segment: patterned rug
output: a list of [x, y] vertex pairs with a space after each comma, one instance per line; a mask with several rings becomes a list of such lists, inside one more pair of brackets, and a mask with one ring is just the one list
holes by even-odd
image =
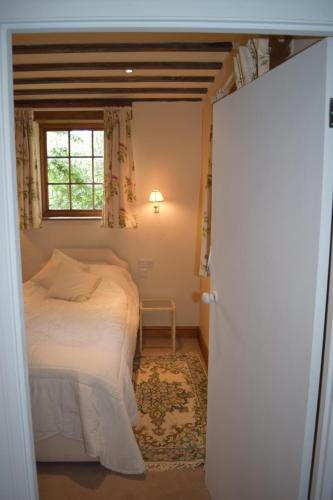
[[205, 455], [206, 414], [207, 398], [207, 377], [198, 354], [192, 353], [160, 356], [143, 356], [134, 360], [134, 381], [140, 419], [139, 425], [134, 429], [137, 440], [146, 465], [146, 470], [167, 470], [179, 468], [194, 468], [204, 463]]

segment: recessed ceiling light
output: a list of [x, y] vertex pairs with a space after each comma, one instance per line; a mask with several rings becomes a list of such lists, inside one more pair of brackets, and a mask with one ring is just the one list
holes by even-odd
[[125, 69], [125, 72], [127, 73], [131, 73], [134, 71], [131, 69]]

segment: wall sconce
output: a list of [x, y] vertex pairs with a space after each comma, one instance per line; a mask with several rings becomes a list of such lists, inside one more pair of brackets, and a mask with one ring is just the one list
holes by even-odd
[[164, 198], [161, 192], [157, 189], [156, 189], [151, 192], [149, 197], [149, 201], [153, 203], [154, 211], [154, 213], [159, 213], [159, 203], [164, 201]]

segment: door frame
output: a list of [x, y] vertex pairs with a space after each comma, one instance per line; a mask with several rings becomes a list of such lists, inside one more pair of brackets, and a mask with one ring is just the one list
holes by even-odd
[[[111, 17], [87, 20], [67, 14], [59, 22], [50, 9], [50, 16], [45, 20], [30, 20], [19, 16], [13, 21], [0, 18], [0, 219], [0, 234], [2, 235], [0, 249], [0, 313], [1, 323], [0, 350], [0, 456], [1, 472], [0, 491], [6, 499], [34, 500], [38, 498], [38, 492], [33, 442], [25, 341], [22, 290], [22, 283], [16, 190], [12, 69], [11, 36], [13, 32], [62, 31], [148, 31], [192, 32], [267, 33], [293, 34], [317, 36], [333, 36], [333, 20], [327, 23], [292, 20], [288, 21], [274, 20], [274, 16], [267, 20], [238, 18], [230, 19], [220, 17], [203, 19], [177, 16], [141, 17], [139, 5], [136, 14], [119, 18]], [[333, 393], [331, 389], [333, 378], [333, 333], [331, 325], [326, 334], [326, 342], [330, 347], [326, 370], [326, 382], [323, 386], [322, 400], [324, 401], [325, 418], [317, 448], [317, 455], [320, 466], [314, 476], [312, 500], [330, 500], [332, 491], [330, 473], [333, 463]]]

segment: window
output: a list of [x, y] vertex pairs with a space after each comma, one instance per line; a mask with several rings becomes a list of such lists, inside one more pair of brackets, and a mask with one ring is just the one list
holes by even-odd
[[104, 132], [101, 126], [83, 125], [73, 126], [47, 125], [41, 124], [40, 128], [43, 200], [43, 216], [48, 217], [75, 217], [100, 216], [103, 202], [104, 154]]

